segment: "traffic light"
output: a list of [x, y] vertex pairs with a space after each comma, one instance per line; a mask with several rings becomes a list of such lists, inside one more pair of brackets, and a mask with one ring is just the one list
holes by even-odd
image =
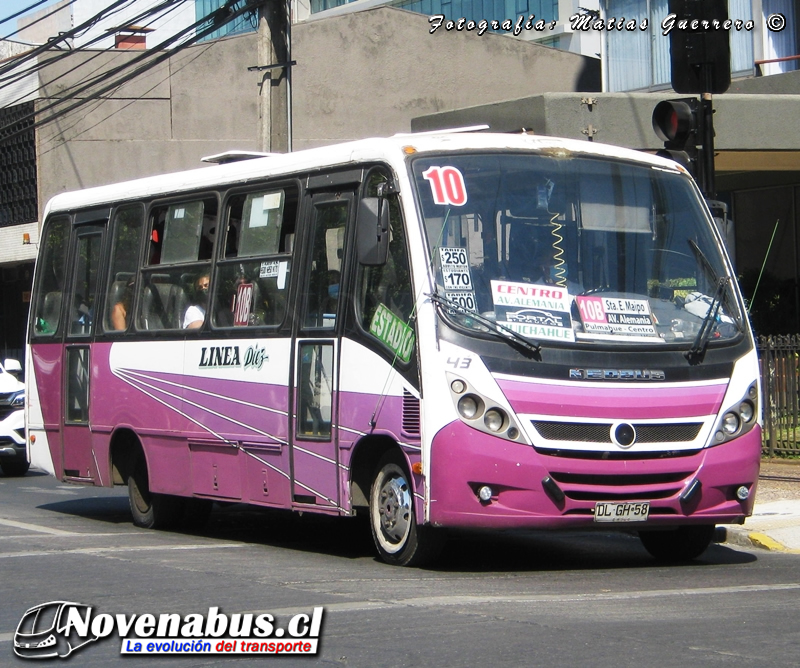
[[684, 166], [698, 182], [701, 182], [702, 166], [702, 148], [703, 108], [697, 98], [690, 97], [659, 102], [654, 109], [652, 117], [653, 130], [664, 143], [664, 148], [656, 153], [659, 156], [674, 160]]

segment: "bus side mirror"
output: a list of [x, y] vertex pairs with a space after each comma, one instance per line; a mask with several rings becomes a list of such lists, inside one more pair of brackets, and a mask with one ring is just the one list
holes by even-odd
[[389, 207], [386, 199], [378, 197], [364, 197], [359, 203], [357, 226], [357, 247], [359, 263], [366, 266], [379, 266], [385, 264], [388, 256], [389, 236]]

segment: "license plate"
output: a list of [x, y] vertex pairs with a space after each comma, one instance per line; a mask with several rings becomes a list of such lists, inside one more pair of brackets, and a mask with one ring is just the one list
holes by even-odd
[[650, 506], [650, 502], [634, 502], [612, 503], [599, 502], [595, 504], [594, 513], [594, 522], [635, 522], [647, 520]]

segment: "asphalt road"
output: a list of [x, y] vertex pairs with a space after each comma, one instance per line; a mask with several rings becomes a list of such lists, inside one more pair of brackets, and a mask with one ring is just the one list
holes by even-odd
[[196, 656], [120, 656], [121, 641], [114, 634], [77, 650], [70, 659], [71, 666], [106, 666], [123, 661], [126, 666], [223, 666], [242, 665], [391, 667], [396, 666], [543, 666], [676, 667], [697, 666], [796, 666], [800, 652], [800, 633], [795, 622], [800, 596], [800, 556], [714, 545], [694, 564], [667, 567], [655, 564], [633, 536], [601, 533], [460, 534], [451, 540], [440, 566], [426, 570], [393, 568], [375, 560], [367, 526], [361, 522], [252, 510], [236, 505], [215, 508], [210, 525], [201, 534], [169, 533], [136, 529], [131, 523], [124, 489], [111, 490], [64, 485], [34, 471], [24, 478], [0, 478], [0, 666], [32, 664], [13, 655], [13, 634], [26, 609], [55, 599], [90, 604], [96, 614], [206, 613], [214, 605], [226, 613], [272, 613], [279, 623], [293, 615], [324, 606], [320, 651], [318, 657]]

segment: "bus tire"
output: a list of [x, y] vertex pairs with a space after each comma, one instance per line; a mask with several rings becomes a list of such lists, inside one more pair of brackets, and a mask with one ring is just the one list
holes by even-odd
[[29, 463], [27, 462], [8, 462], [0, 463], [0, 468], [5, 476], [10, 477], [20, 477], [25, 475], [29, 469]]
[[133, 472], [128, 478], [128, 490], [129, 502], [134, 524], [139, 527], [151, 529], [164, 529], [171, 528], [177, 525], [183, 515], [184, 505], [182, 498], [150, 492], [147, 472], [144, 463], [140, 461]]
[[708, 547], [713, 540], [715, 525], [685, 525], [673, 530], [655, 531], [639, 531], [639, 537], [646, 550], [657, 560], [667, 562], [677, 562], [693, 560], [700, 556]]
[[401, 457], [392, 453], [388, 453], [378, 463], [371, 488], [369, 511], [371, 531], [375, 545], [382, 560], [392, 565], [405, 566], [419, 566], [430, 561], [437, 556], [443, 544], [442, 534], [428, 527], [420, 527], [417, 523], [414, 510], [413, 488]]

